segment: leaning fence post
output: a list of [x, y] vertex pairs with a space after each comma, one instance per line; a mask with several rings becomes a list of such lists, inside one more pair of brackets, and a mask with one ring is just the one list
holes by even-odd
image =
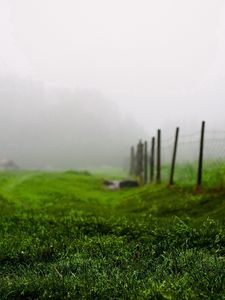
[[147, 141], [145, 141], [144, 146], [144, 183], [146, 184], [148, 181], [148, 148]]
[[175, 167], [176, 157], [177, 149], [178, 139], [179, 131], [179, 127], [177, 127], [176, 130], [175, 137], [174, 146], [171, 165], [170, 177], [169, 181], [169, 185], [173, 185], [174, 183], [174, 173]]
[[202, 185], [202, 178], [203, 162], [203, 157], [204, 141], [205, 125], [205, 121], [202, 122], [201, 131], [200, 143], [199, 156], [198, 167], [197, 184], [196, 189], [199, 190], [201, 189]]
[[150, 182], [153, 182], [154, 180], [154, 172], [155, 156], [155, 137], [152, 137], [151, 146], [150, 164]]
[[156, 183], [160, 183], [161, 181], [161, 131], [162, 130], [158, 129], [157, 134], [157, 164], [156, 173], [157, 171], [156, 176]]

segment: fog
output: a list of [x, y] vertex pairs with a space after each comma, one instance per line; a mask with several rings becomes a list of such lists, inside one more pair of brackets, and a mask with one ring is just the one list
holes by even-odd
[[38, 168], [51, 169], [74, 168], [86, 168], [104, 166], [125, 166], [125, 159], [129, 152], [129, 145], [143, 135], [143, 131], [132, 120], [122, 119], [114, 104], [106, 101], [102, 95], [95, 91], [81, 90], [57, 89], [55, 88], [47, 89], [40, 83], [15, 79], [0, 79], [0, 98], [4, 100], [4, 105], [0, 111], [1, 157], [9, 157], [14, 159], [22, 168]]
[[186, 132], [199, 131], [201, 121], [205, 120], [208, 128], [221, 130], [225, 129], [224, 109], [225, 87], [225, 4], [223, 0], [200, 0], [196, 1], [166, 0], [153, 1], [145, 0], [116, 0], [112, 1], [106, 0], [41, 0], [37, 1], [23, 0], [0, 0], [0, 139], [1, 143], [0, 156], [12, 158], [23, 168], [68, 168], [110, 165], [121, 165], [129, 152], [129, 146], [140, 138], [151, 138], [155, 133], [157, 128], [162, 128], [166, 134], [171, 135], [178, 124]]

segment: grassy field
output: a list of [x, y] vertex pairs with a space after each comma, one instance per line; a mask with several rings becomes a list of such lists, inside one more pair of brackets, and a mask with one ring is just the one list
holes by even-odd
[[58, 173], [30, 172], [0, 172], [0, 299], [225, 299], [225, 193], [223, 189], [202, 191], [196, 194], [191, 187], [178, 187], [168, 188], [164, 185], [155, 185], [117, 191], [106, 190], [102, 185], [103, 175], [92, 175], [87, 172], [78, 172], [70, 171]]
[[[225, 164], [224, 159], [220, 161], [205, 161], [203, 164], [203, 173], [202, 184], [205, 189], [225, 189]], [[188, 162], [184, 163], [177, 163], [175, 170], [175, 174], [174, 179], [177, 185], [188, 187], [194, 187], [196, 184], [197, 178], [198, 164], [193, 162]], [[168, 164], [164, 164], [162, 168], [161, 173], [163, 181], [168, 182], [170, 175], [170, 167]]]

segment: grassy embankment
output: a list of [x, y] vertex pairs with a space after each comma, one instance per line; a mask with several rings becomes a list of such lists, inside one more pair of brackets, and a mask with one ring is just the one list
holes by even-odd
[[60, 173], [22, 172], [0, 172], [0, 299], [134, 299], [225, 299], [225, 191], [195, 193], [191, 188], [168, 188], [162, 184], [118, 191], [111, 191], [104, 189], [100, 175], [96, 176], [85, 173], [71, 172]]

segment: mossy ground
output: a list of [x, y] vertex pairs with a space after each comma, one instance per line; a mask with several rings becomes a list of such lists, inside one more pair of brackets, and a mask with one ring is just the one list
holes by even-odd
[[215, 191], [207, 190], [197, 193], [191, 188], [174, 187], [170, 188], [164, 185], [148, 185], [143, 187], [114, 191], [106, 190], [102, 184], [103, 177], [85, 172], [20, 172], [0, 172], [0, 299], [225, 299], [225, 194], [223, 189]]

